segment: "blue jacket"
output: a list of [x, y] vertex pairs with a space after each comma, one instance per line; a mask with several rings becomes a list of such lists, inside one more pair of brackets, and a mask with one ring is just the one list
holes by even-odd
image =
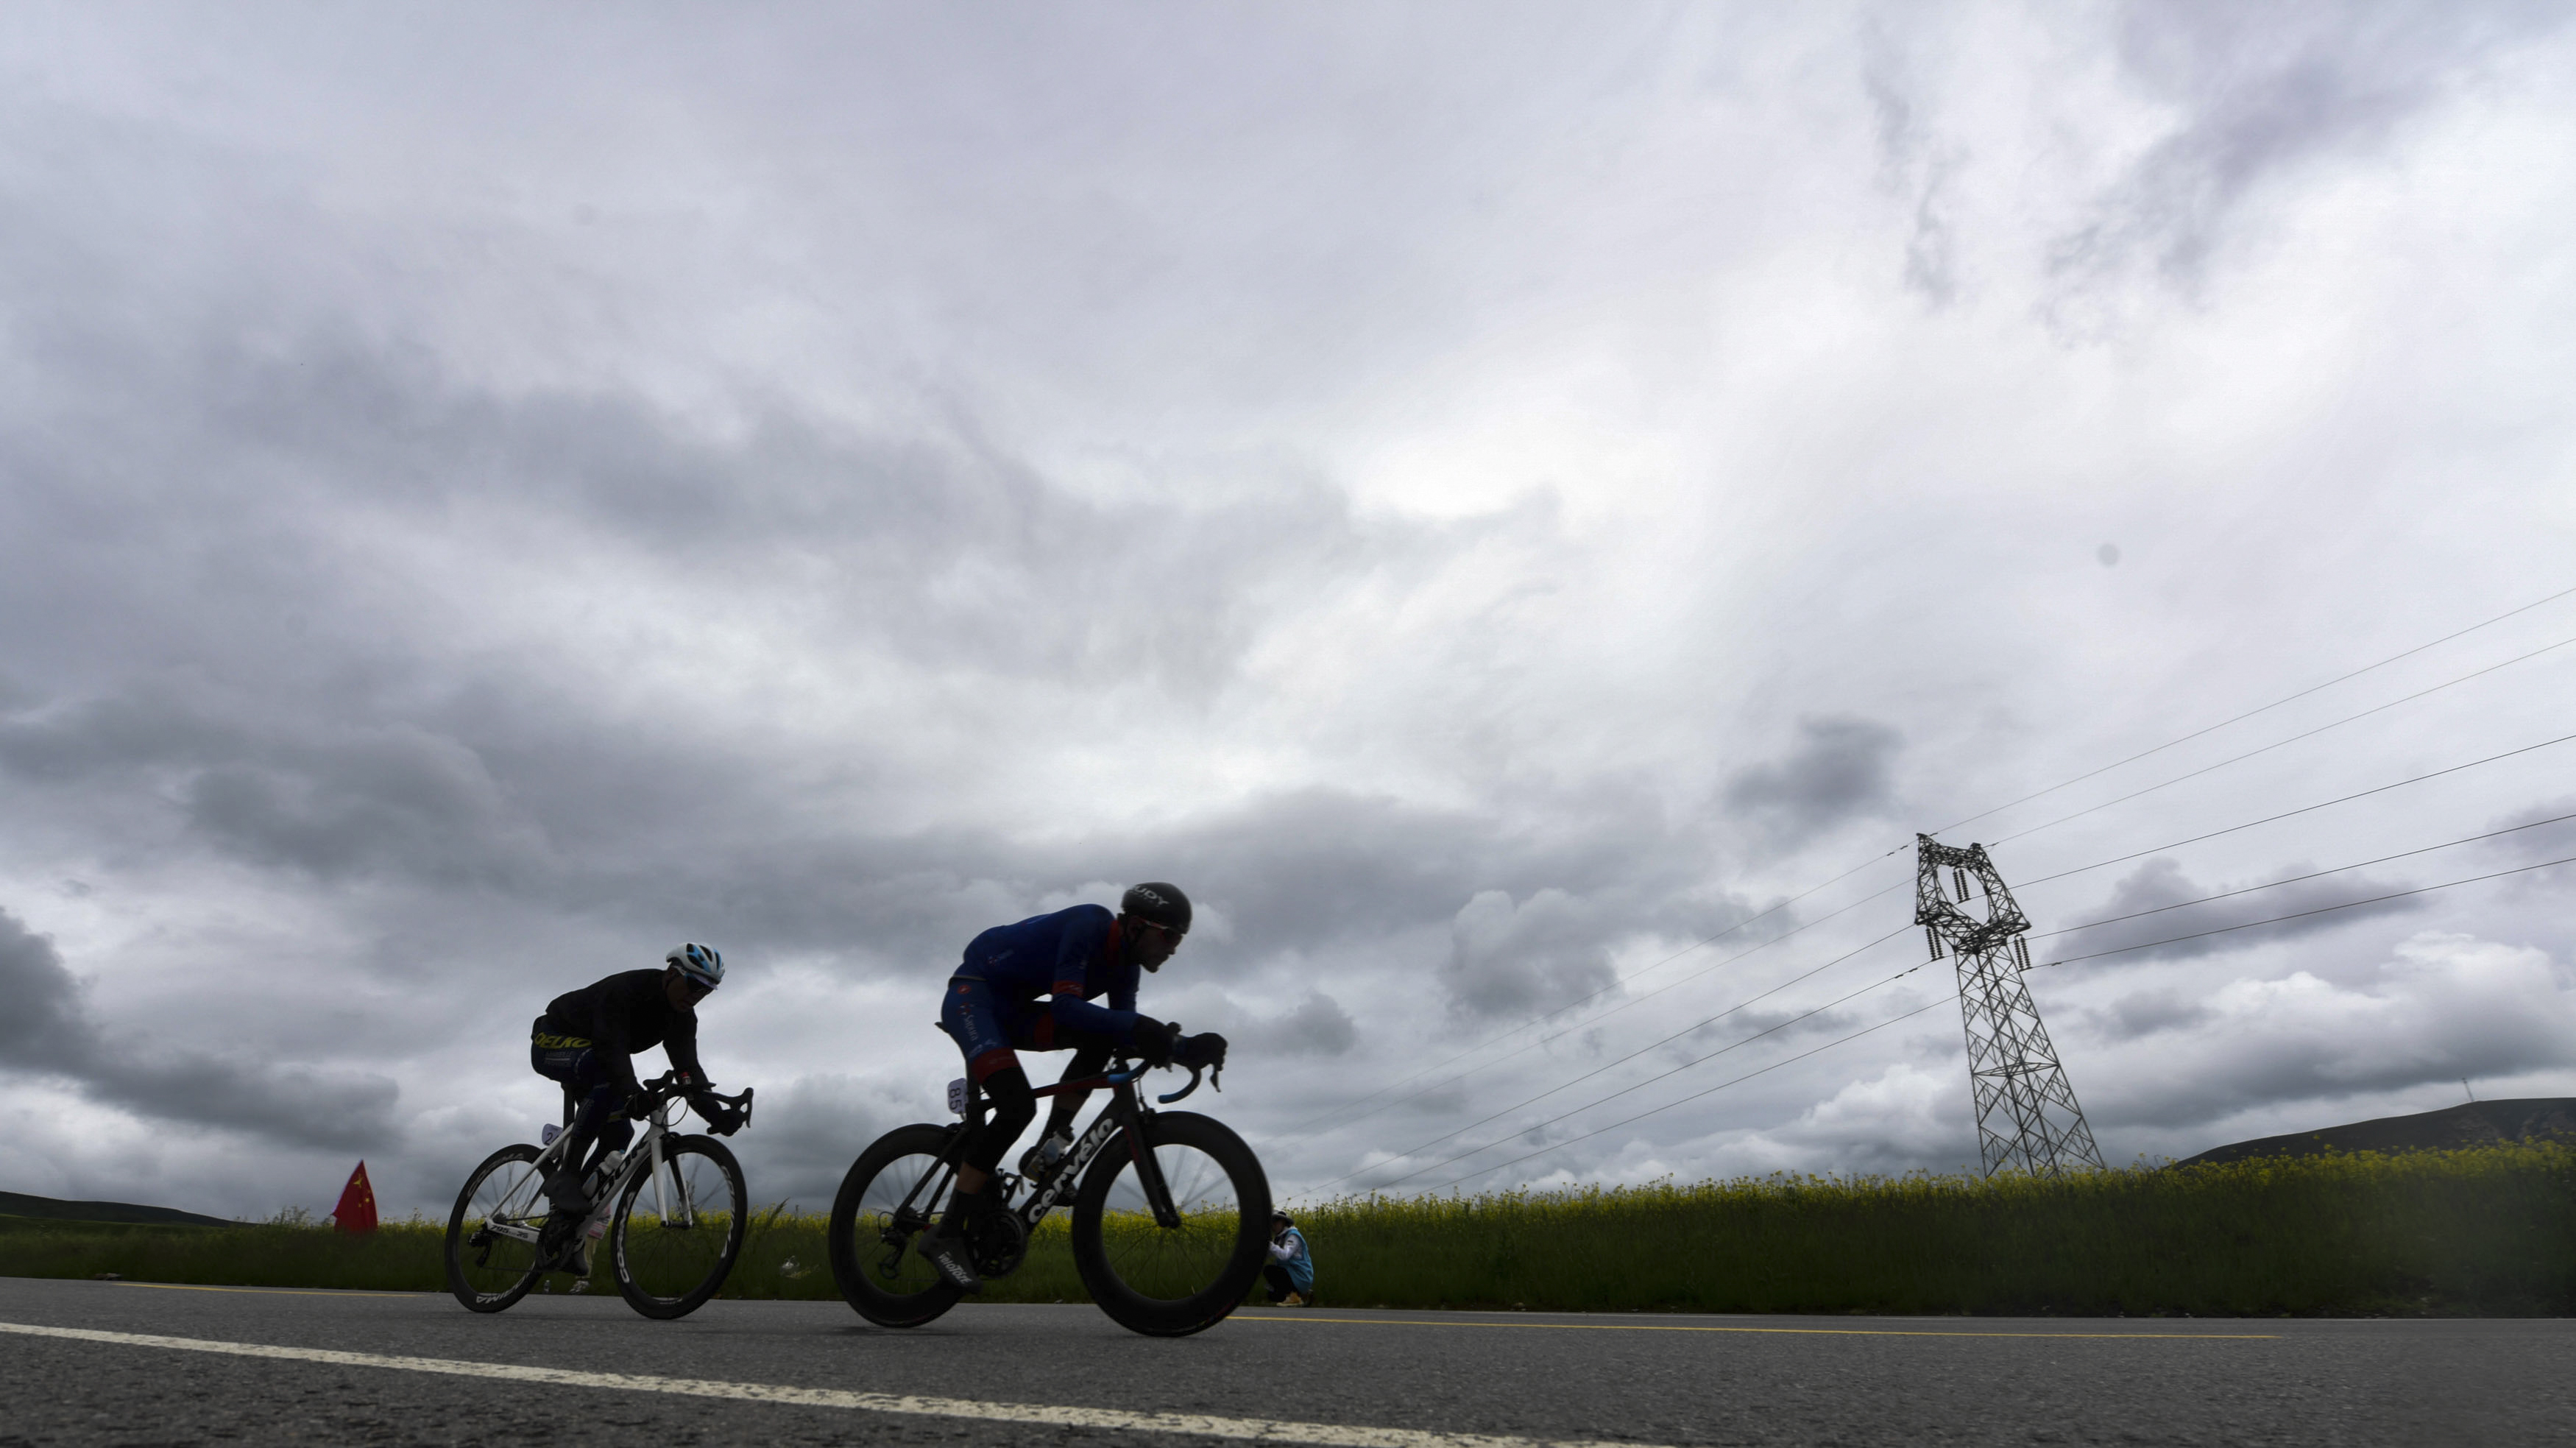
[[[968, 944], [956, 976], [987, 981], [998, 995], [1024, 1010], [1033, 1010], [1039, 996], [1049, 996], [1047, 1009], [1058, 1032], [1073, 1031], [1131, 1041], [1138, 1018], [1135, 1008], [1140, 972], [1136, 964], [1118, 961], [1121, 930], [1112, 912], [1100, 905], [1086, 904], [983, 931]], [[1089, 1003], [1105, 994], [1107, 1008]]]
[[1292, 1226], [1270, 1243], [1269, 1251], [1275, 1263], [1286, 1271], [1296, 1292], [1302, 1295], [1312, 1295], [1314, 1280], [1312, 1259], [1301, 1231]]

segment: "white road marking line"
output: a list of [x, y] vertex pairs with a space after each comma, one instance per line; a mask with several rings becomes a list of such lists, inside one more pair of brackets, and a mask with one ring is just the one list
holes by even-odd
[[0, 1332], [107, 1344], [560, 1385], [947, 1418], [1154, 1433], [1187, 1434], [1260, 1442], [1322, 1445], [1326, 1448], [1648, 1448], [1652, 1445], [1594, 1443], [1334, 1424], [998, 1402], [584, 1371], [0, 1322]]
[[1946, 1329], [1863, 1329], [1724, 1325], [1621, 1323], [1579, 1323], [1469, 1319], [1419, 1320], [1388, 1318], [1346, 1318], [1304, 1315], [1270, 1315], [1236, 1312], [1228, 1320], [1239, 1322], [1300, 1322], [1414, 1326], [1790, 1335], [2086, 1339], [2238, 1340], [2276, 1340], [2279, 1335], [2188, 1332], [2001, 1331]]
[[333, 1297], [423, 1297], [438, 1295], [424, 1292], [392, 1292], [338, 1289], [294, 1289], [119, 1281], [114, 1286], [124, 1288], [274, 1295], [315, 1295]]

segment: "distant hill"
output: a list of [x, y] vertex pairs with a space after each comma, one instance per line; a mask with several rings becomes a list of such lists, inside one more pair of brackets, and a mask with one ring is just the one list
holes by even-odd
[[71, 1201], [0, 1191], [0, 1214], [79, 1221], [168, 1224], [232, 1225], [224, 1219], [162, 1207], [101, 1201]]
[[2260, 1157], [2317, 1155], [2329, 1152], [2445, 1150], [2562, 1135], [2576, 1139], [2576, 1098], [2527, 1098], [2466, 1103], [2436, 1111], [2364, 1121], [2307, 1132], [2257, 1139], [2214, 1148], [2175, 1165], [2218, 1164]]

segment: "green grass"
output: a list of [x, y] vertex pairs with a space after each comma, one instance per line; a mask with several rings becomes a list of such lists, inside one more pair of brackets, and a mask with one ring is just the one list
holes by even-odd
[[[2392, 1156], [2361, 1154], [2038, 1179], [1792, 1177], [1476, 1197], [1352, 1198], [1300, 1210], [1326, 1303], [1356, 1306], [1844, 1313], [2313, 1315], [2400, 1314], [2550, 1315], [2576, 1312], [2576, 1150], [2550, 1143]], [[299, 1287], [441, 1290], [441, 1225], [417, 1217], [353, 1239], [293, 1218], [229, 1227], [172, 1227], [0, 1218], [0, 1274]], [[770, 1210], [753, 1220], [726, 1296], [833, 1300], [822, 1217]], [[986, 1301], [1084, 1301], [1061, 1213], [1043, 1227], [1020, 1271], [987, 1287]], [[593, 1290], [614, 1292], [603, 1270]]]

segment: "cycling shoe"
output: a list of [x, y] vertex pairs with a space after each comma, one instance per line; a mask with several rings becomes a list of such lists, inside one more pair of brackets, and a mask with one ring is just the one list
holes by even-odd
[[933, 1229], [922, 1233], [914, 1242], [915, 1251], [935, 1268], [948, 1283], [962, 1292], [980, 1292], [983, 1283], [974, 1266], [972, 1249], [964, 1238]]

